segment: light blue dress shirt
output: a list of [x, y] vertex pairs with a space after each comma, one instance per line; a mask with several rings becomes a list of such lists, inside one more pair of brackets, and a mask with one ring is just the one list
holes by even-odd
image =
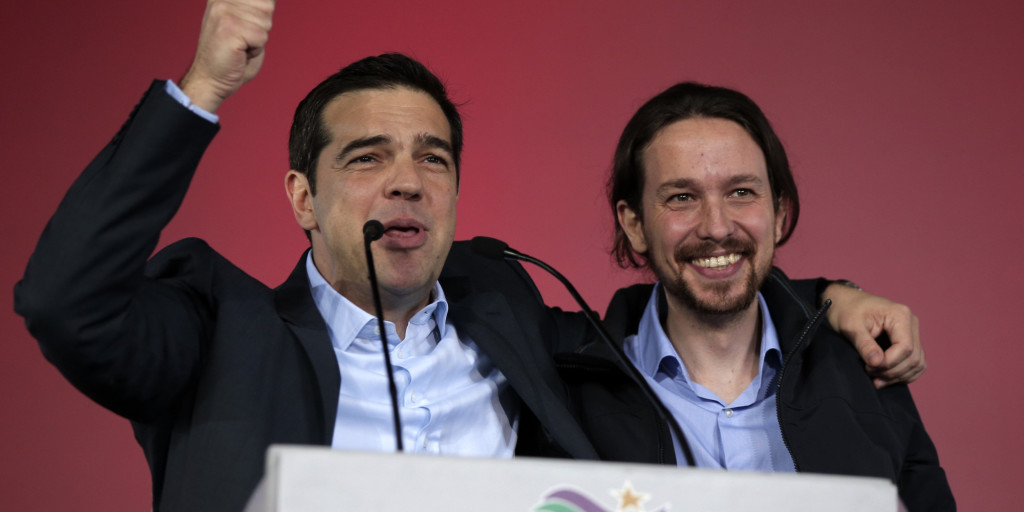
[[[398, 395], [404, 448], [408, 452], [465, 456], [512, 457], [516, 443], [518, 411], [511, 411], [512, 421], [501, 403], [516, 403], [506, 396], [511, 390], [502, 374], [471, 340], [459, 335], [454, 325], [447, 321], [448, 305], [440, 285], [435, 283], [432, 302], [414, 315], [407, 326], [405, 339], [399, 340], [393, 322], [385, 322]], [[337, 449], [387, 451], [396, 449], [388, 384], [376, 317], [360, 309], [331, 287], [317, 271], [310, 252], [306, 264], [314, 300], [327, 325], [341, 374], [341, 384], [332, 446]]]
[[[687, 440], [698, 467], [779, 472], [795, 472], [795, 466], [783, 441], [776, 410], [777, 377], [782, 365], [781, 353], [775, 328], [763, 298], [759, 292], [758, 301], [763, 318], [759, 373], [745, 390], [731, 403], [727, 403], [702, 385], [691, 381], [685, 367], [663, 329], [658, 314], [662, 286], [657, 284], [641, 319], [638, 332], [625, 340], [625, 352], [678, 422]], [[680, 466], [686, 463], [679, 440], [675, 439], [676, 458]]]

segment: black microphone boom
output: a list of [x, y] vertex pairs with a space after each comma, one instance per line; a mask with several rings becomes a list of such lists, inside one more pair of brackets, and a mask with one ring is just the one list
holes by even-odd
[[474, 252], [491, 259], [505, 259], [505, 252], [510, 250], [508, 244], [500, 240], [493, 238], [481, 236], [476, 236], [469, 242]]
[[396, 438], [396, 452], [403, 452], [402, 429], [398, 403], [397, 392], [387, 339], [387, 335], [383, 315], [383, 311], [371, 248], [371, 243], [383, 237], [384, 229], [382, 223], [376, 220], [369, 220], [364, 224], [363, 231], [369, 282], [371, 287], [378, 327], [381, 338], [386, 373], [388, 377], [389, 389], [393, 415], [393, 421]]
[[628, 374], [641, 389], [646, 398], [650, 401], [663, 421], [667, 423], [680, 444], [688, 466], [695, 466], [694, 459], [683, 432], [674, 418], [664, 405], [654, 394], [643, 377], [628, 358], [621, 347], [615, 343], [598, 315], [588, 305], [570, 282], [560, 273], [552, 267], [540, 260], [510, 248], [507, 243], [497, 239], [479, 236], [473, 238], [470, 243], [472, 249], [480, 255], [493, 259], [503, 258], [526, 261], [538, 266], [557, 278], [566, 288], [581, 308], [583, 313], [594, 327], [602, 339], [613, 352]]
[[603, 331], [604, 327], [595, 313], [591, 310], [582, 297], [568, 279], [552, 267], [540, 260], [510, 248], [507, 243], [500, 240], [488, 237], [479, 236], [473, 238], [470, 243], [473, 250], [483, 256], [494, 259], [505, 258], [526, 261], [540, 267], [558, 279], [566, 288], [598, 331]]

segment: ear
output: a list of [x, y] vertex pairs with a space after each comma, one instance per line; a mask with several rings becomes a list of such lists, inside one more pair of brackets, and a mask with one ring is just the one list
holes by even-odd
[[777, 245], [782, 236], [783, 230], [786, 225], [790, 207], [790, 203], [788, 199], [781, 199], [779, 202], [779, 206], [776, 212], [775, 219], [775, 242]]
[[313, 195], [310, 189], [307, 177], [303, 174], [294, 170], [290, 170], [286, 175], [285, 184], [286, 190], [296, 221], [304, 230], [311, 231], [318, 229], [318, 225], [313, 208]]
[[647, 244], [643, 231], [643, 223], [641, 217], [633, 210], [628, 205], [623, 199], [616, 203], [617, 220], [630, 242], [632, 248], [636, 253], [645, 254], [648, 248]]

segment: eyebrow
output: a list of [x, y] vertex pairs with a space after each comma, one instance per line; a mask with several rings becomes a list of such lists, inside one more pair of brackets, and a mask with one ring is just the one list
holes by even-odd
[[[389, 144], [394, 140], [389, 135], [377, 135], [353, 140], [344, 146], [335, 157], [335, 161], [342, 161], [351, 153], [363, 148]], [[443, 150], [450, 154], [454, 154], [451, 144], [445, 139], [425, 133], [421, 133], [415, 137], [415, 144]]]
[[388, 135], [377, 135], [376, 136], [366, 137], [354, 140], [345, 145], [337, 154], [335, 157], [335, 161], [340, 161], [353, 152], [363, 148], [381, 145], [390, 143], [392, 140]]
[[755, 174], [744, 174], [738, 175], [732, 177], [727, 180], [727, 184], [731, 186], [741, 184], [751, 183], [754, 184], [761, 184], [765, 181], [761, 179], [761, 177]]
[[[697, 186], [696, 180], [689, 178], [681, 178], [668, 181], [658, 186], [656, 192], [661, 193], [672, 190], [689, 188]], [[729, 177], [726, 182], [726, 186], [735, 186], [740, 184], [749, 183], [761, 184], [763, 181], [760, 177], [754, 174], [743, 174]]]
[[694, 180], [687, 178], [680, 178], [663, 183], [658, 186], [656, 190], [656, 194], [661, 194], [673, 190], [689, 188], [693, 185]]
[[443, 150], [452, 155], [454, 155], [454, 151], [450, 142], [442, 138], [433, 135], [422, 133], [415, 138], [417, 144], [432, 148]]

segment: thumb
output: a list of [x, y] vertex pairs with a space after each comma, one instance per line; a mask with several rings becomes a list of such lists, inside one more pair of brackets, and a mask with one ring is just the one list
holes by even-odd
[[876, 340], [866, 328], [858, 332], [850, 333], [855, 348], [868, 367], [878, 368], [884, 366], [885, 362], [885, 357], [884, 352]]

